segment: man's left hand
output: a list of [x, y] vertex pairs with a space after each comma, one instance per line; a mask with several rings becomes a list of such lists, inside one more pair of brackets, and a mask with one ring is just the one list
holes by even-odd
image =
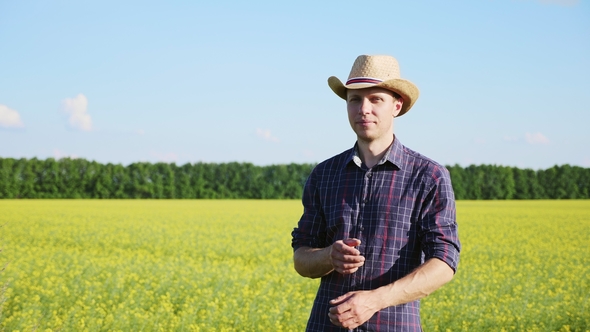
[[383, 309], [379, 307], [379, 299], [373, 291], [356, 291], [347, 293], [330, 301], [331, 307], [328, 314], [331, 322], [335, 325], [344, 328], [353, 329], [359, 326], [368, 320], [378, 311]]

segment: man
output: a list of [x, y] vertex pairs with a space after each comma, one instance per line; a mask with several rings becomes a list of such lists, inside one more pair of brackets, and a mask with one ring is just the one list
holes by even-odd
[[355, 329], [362, 331], [420, 331], [419, 299], [428, 295], [452, 279], [458, 265], [460, 246], [457, 231], [454, 196], [448, 171], [441, 165], [403, 146], [393, 132], [393, 120], [409, 111], [418, 97], [419, 91], [413, 83], [400, 78], [398, 60], [389, 56], [362, 56], [357, 57], [345, 85], [336, 76], [328, 79], [329, 86], [338, 96], [346, 100], [349, 122], [357, 137], [354, 147], [317, 165], [307, 180], [303, 196], [304, 213], [293, 233], [294, 263], [296, 271], [304, 277], [322, 278], [307, 326], [307, 331], [335, 331]]

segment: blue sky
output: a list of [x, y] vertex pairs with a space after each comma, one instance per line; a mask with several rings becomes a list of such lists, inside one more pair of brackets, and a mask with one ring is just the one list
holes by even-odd
[[398, 1], [245, 1], [24, 1], [0, 1], [0, 157], [53, 158], [72, 157], [127, 165], [133, 162], [250, 162], [258, 165], [319, 162], [354, 145], [355, 137], [347, 121], [344, 103], [327, 86], [327, 77], [334, 75], [345, 80], [356, 57], [361, 54], [390, 54], [399, 60], [402, 76], [416, 84], [422, 94], [411, 111], [395, 121], [395, 133], [403, 144], [446, 165], [493, 164], [538, 169], [565, 164], [590, 167], [590, 3], [578, 0]]

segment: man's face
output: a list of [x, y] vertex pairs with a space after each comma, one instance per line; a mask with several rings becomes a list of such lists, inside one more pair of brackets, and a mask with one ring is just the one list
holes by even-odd
[[393, 117], [400, 113], [402, 101], [396, 99], [391, 91], [380, 88], [365, 88], [367, 89], [347, 90], [347, 107], [349, 122], [358, 139], [367, 142], [371, 142], [381, 140], [390, 140], [392, 137]]

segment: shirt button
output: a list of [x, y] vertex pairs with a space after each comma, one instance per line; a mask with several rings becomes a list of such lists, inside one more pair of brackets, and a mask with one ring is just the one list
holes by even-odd
[[369, 178], [371, 178], [372, 177], [372, 173], [367, 173], [366, 177]]

